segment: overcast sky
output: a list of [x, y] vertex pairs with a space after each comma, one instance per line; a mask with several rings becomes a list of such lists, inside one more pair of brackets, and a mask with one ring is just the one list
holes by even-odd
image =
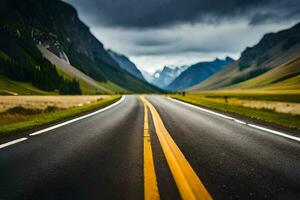
[[149, 72], [153, 72], [165, 65], [172, 65], [177, 66], [190, 64], [201, 61], [212, 60], [217, 57], [222, 58], [226, 56], [230, 56], [237, 59], [242, 51], [248, 46], [256, 44], [264, 33], [277, 31], [291, 26], [300, 21], [300, 0], [294, 0], [182, 0], [65, 0], [74, 6], [78, 10], [79, 16], [90, 28], [93, 34], [103, 43], [105, 47], [126, 55], [141, 69]]

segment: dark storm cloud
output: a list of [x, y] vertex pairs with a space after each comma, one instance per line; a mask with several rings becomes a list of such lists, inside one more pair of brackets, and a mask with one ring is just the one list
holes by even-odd
[[275, 32], [289, 27], [300, 21], [300, 0], [62, 0], [70, 3], [78, 10], [79, 16], [90, 28], [92, 32], [106, 47], [129, 56], [137, 65], [144, 70], [153, 71], [165, 65], [175, 65], [190, 64], [203, 60], [213, 59], [219, 56], [224, 57], [229, 55], [237, 59], [240, 54], [246, 47], [256, 44], [263, 35], [268, 32]]
[[275, 20], [287, 18], [299, 17], [300, 0], [222, 0], [224, 1], [216, 0], [88, 0], [66, 0], [74, 5], [80, 10], [82, 15], [90, 21], [95, 24], [110, 26], [128, 27], [145, 28], [172, 25], [177, 23], [218, 22], [222, 20], [230, 20], [242, 17], [247, 18], [251, 24], [263, 23], [265, 21]]
[[157, 36], [153, 38], [149, 37], [145, 37], [139, 38], [134, 40], [135, 45], [144, 47], [161, 46], [169, 45], [174, 43], [179, 39], [175, 37], [173, 38], [169, 37], [167, 38], [159, 35], [155, 35]]
[[250, 18], [249, 24], [252, 25], [257, 25], [275, 22], [279, 23], [282, 22], [289, 21], [295, 19], [300, 19], [300, 7], [297, 2], [294, 8], [289, 7], [293, 5], [294, 4], [288, 5], [286, 5], [276, 9], [270, 10], [264, 12], [256, 13]]

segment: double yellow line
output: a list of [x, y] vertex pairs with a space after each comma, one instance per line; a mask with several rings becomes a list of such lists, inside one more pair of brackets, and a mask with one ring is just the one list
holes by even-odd
[[151, 145], [151, 141], [149, 132], [148, 117], [148, 112], [146, 104], [144, 104], [144, 186], [145, 200], [156, 200], [160, 199], [159, 194], [157, 183], [153, 159], [153, 157]]
[[144, 187], [145, 199], [159, 199], [159, 191], [158, 189], [155, 171], [152, 152], [149, 131], [147, 107], [149, 108], [152, 115], [153, 120], [157, 136], [161, 145], [169, 167], [174, 178], [177, 187], [181, 196], [185, 200], [195, 200], [200, 199], [205, 200], [209, 200], [213, 199], [191, 166], [188, 162], [185, 157], [169, 134], [162, 121], [156, 109], [145, 97], [141, 96], [141, 100], [143, 101], [145, 110], [144, 131]]

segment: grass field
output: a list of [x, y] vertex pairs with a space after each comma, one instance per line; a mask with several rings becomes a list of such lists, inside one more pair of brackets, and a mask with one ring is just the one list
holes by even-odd
[[216, 92], [191, 94], [192, 93], [187, 94], [184, 96], [178, 94], [170, 95], [173, 98], [197, 105], [213, 109], [219, 110], [244, 116], [273, 123], [284, 127], [295, 128], [300, 130], [300, 107], [299, 98], [298, 94], [293, 93], [283, 94], [278, 91], [275, 93], [264, 94], [262, 93], [250, 94], [245, 92], [241, 93], [233, 92], [235, 93], [220, 93]]
[[0, 101], [1, 108], [0, 113], [0, 137], [17, 132], [28, 130], [44, 125], [48, 124], [86, 112], [92, 110], [98, 109], [105, 106], [110, 104], [120, 99], [120, 95], [102, 95], [100, 96], [1, 96]]
[[12, 108], [17, 107], [22, 107], [26, 109], [39, 109], [43, 110], [47, 108], [48, 107], [54, 107], [58, 109], [67, 109], [75, 107], [83, 106], [94, 102], [104, 100], [108, 98], [110, 98], [110, 96], [104, 95], [93, 95], [89, 96], [83, 95], [84, 96], [77, 95], [79, 96], [1, 96], [0, 101], [0, 113]]
[[192, 94], [197, 94], [201, 96], [212, 98], [223, 98], [226, 96], [229, 98], [234, 98], [252, 100], [268, 101], [289, 102], [300, 103], [300, 90], [279, 90], [249, 89], [243, 89], [241, 90], [217, 90], [209, 91], [194, 93]]

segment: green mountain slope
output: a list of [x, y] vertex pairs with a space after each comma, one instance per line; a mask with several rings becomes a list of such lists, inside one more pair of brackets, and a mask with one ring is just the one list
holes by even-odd
[[58, 57], [46, 48], [42, 46], [38, 45], [39, 50], [41, 51], [44, 57], [48, 59], [51, 63], [55, 65], [57, 69], [59, 74], [63, 76], [65, 78], [71, 80], [75, 78], [75, 79], [79, 81], [80, 87], [83, 93], [85, 94], [112, 93], [116, 92], [120, 93], [124, 93], [128, 92], [128, 91], [114, 84], [109, 81], [103, 82], [99, 82], [93, 79], [82, 72], [68, 63], [64, 60]]
[[63, 79], [58, 73], [55, 67], [46, 59], [42, 55], [35, 45], [31, 40], [27, 40], [27, 37], [21, 35], [20, 30], [12, 31], [9, 27], [5, 26], [0, 26], [0, 73], [1, 77], [6, 77], [6, 79], [2, 79], [2, 81], [11, 79], [12, 80], [20, 82], [28, 83], [28, 84], [45, 91], [56, 91], [56, 93], [67, 94], [81, 94], [78, 83], [75, 79], [70, 81]]
[[0, 95], [54, 95], [58, 93], [56, 92], [49, 92], [39, 89], [35, 87], [30, 83], [26, 82], [16, 81], [10, 79], [4, 76], [0, 75]]
[[[76, 10], [71, 6], [64, 2], [57, 0], [25, 0], [4, 0], [0, 2], [0, 29], [3, 34], [1, 38], [8, 36], [17, 42], [14, 49], [23, 48], [26, 53], [24, 56], [29, 62], [21, 62], [27, 65], [31, 70], [36, 64], [28, 65], [32, 59], [26, 55], [37, 54], [38, 49], [34, 46], [37, 44], [42, 45], [57, 56], [69, 63], [88, 76], [97, 81], [103, 83], [108, 82], [112, 82], [120, 87], [132, 92], [159, 92], [157, 88], [135, 77], [128, 72], [122, 69], [111, 57], [100, 42], [91, 34], [88, 27], [79, 20]], [[1, 50], [5, 53], [11, 56], [11, 51], [14, 55], [14, 60], [20, 57], [20, 52], [14, 50], [10, 51], [2, 45]], [[11, 46], [11, 40], [7, 40], [5, 46]], [[44, 69], [44, 64], [39, 63], [40, 69]], [[29, 77], [26, 81], [33, 81]], [[116, 87], [111, 88], [113, 91]], [[18, 41], [26, 41], [22, 43]], [[50, 89], [58, 89], [56, 87]]]
[[286, 64], [292, 60], [297, 58], [300, 54], [300, 23], [291, 28], [286, 30], [281, 31], [277, 33], [271, 33], [267, 34], [262, 38], [258, 44], [250, 48], [249, 47], [244, 51], [242, 53], [240, 59], [231, 65], [208, 79], [200, 84], [193, 87], [188, 90], [192, 91], [209, 90], [223, 88], [231, 86], [256, 77], [282, 65]]
[[230, 89], [256, 89], [260, 88], [271, 89], [300, 89], [300, 55], [299, 57], [277, 67], [261, 75], [254, 78], [232, 86], [226, 88]]

